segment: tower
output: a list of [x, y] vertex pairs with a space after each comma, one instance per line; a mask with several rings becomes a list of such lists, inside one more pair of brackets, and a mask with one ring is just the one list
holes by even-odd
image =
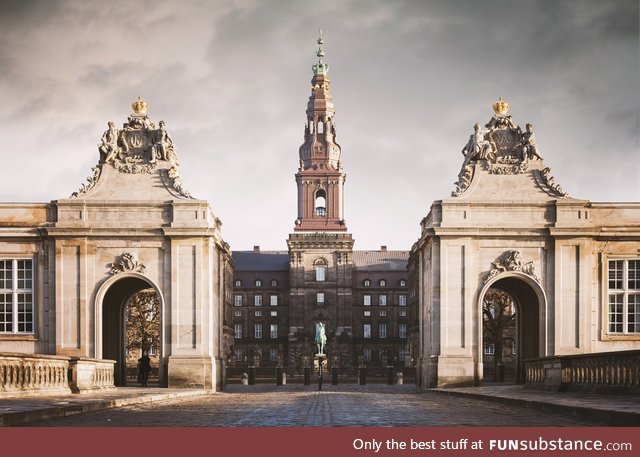
[[299, 149], [300, 164], [296, 179], [298, 194], [298, 216], [294, 231], [347, 231], [344, 219], [344, 202], [343, 191], [346, 176], [341, 167], [341, 147], [336, 143], [335, 112], [331, 95], [328, 74], [329, 65], [323, 62], [324, 52], [322, 46], [324, 42], [321, 32], [317, 42], [319, 46], [317, 53], [318, 61], [313, 67], [313, 77], [311, 83], [311, 93], [307, 106], [306, 114], [307, 118], [304, 133], [304, 142]]
[[298, 194], [298, 216], [295, 222], [294, 233], [290, 234], [288, 242], [290, 268], [289, 349], [289, 367], [295, 370], [308, 365], [314, 354], [313, 337], [316, 323], [324, 323], [328, 340], [326, 348], [330, 365], [337, 365], [344, 369], [351, 366], [354, 359], [351, 326], [352, 264], [354, 240], [347, 230], [344, 218], [344, 199], [343, 195], [345, 176], [341, 164], [341, 149], [336, 140], [335, 116], [328, 75], [329, 64], [324, 63], [323, 39], [321, 32], [318, 39], [317, 62], [312, 68], [311, 94], [307, 105], [303, 144], [299, 149], [299, 169], [295, 176]]

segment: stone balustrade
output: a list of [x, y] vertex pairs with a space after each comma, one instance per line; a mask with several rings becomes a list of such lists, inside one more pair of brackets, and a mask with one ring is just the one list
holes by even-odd
[[640, 393], [640, 351], [622, 351], [615, 352], [549, 357], [540, 359], [528, 360], [524, 362], [525, 378], [526, 385], [548, 389], [556, 389], [561, 391], [572, 390], [604, 392], [617, 392]]
[[0, 397], [10, 397], [46, 394], [61, 394], [78, 393], [100, 389], [114, 389], [114, 367], [115, 361], [64, 356], [12, 353], [0, 353]]
[[21, 395], [27, 393], [71, 393], [68, 381], [67, 374], [69, 367], [69, 357], [59, 356], [15, 354], [11, 353], [0, 353], [0, 396], [8, 396]]

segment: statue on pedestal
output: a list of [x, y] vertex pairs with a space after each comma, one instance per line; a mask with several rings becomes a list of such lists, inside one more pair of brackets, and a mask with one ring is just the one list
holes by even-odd
[[316, 328], [315, 337], [314, 341], [317, 346], [318, 351], [317, 354], [319, 356], [324, 356], [324, 347], [326, 343], [327, 339], [325, 329], [325, 324], [321, 322], [316, 323]]

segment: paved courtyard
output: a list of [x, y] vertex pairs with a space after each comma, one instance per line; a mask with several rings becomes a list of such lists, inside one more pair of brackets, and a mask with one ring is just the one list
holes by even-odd
[[372, 385], [361, 386], [353, 385], [325, 386], [322, 392], [317, 392], [317, 386], [290, 385], [278, 387], [271, 385], [258, 385], [252, 386], [230, 385], [225, 392], [202, 396], [153, 402], [30, 423], [29, 426], [247, 426], [574, 426], [603, 424], [560, 414], [546, 412], [470, 398], [456, 397], [434, 392], [418, 392], [413, 385], [398, 386]]

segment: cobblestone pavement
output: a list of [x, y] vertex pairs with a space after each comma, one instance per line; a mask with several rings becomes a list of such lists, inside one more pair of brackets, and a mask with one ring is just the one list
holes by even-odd
[[225, 392], [192, 398], [174, 399], [136, 405], [31, 423], [28, 426], [288, 426], [545, 426], [567, 426], [604, 425], [594, 421], [579, 420], [565, 415], [534, 410], [476, 399], [450, 396], [432, 392], [418, 392], [414, 386], [358, 385], [327, 386], [319, 393], [314, 386], [291, 385], [284, 386], [260, 385], [250, 386], [230, 385]]

